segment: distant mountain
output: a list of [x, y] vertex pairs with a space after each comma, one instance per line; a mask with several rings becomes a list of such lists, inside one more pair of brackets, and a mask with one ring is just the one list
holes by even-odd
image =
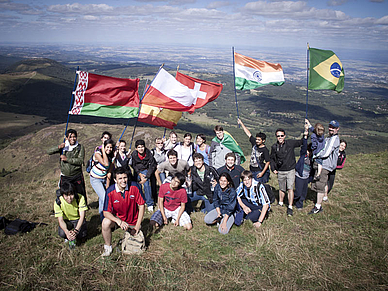
[[17, 57], [11, 57], [0, 55], [0, 73], [4, 73], [2, 72], [9, 66], [15, 63], [16, 62], [20, 61], [23, 58]]

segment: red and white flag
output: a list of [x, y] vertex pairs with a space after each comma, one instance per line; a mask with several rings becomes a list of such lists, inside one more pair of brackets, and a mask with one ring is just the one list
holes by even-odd
[[162, 67], [151, 84], [150, 88], [148, 90], [144, 96], [141, 103], [144, 104], [157, 107], [165, 108], [177, 111], [194, 111], [193, 107], [195, 103], [196, 97], [192, 91], [186, 86], [182, 84], [178, 81], [170, 74], [165, 70]]
[[194, 106], [194, 110], [202, 107], [208, 103], [214, 101], [218, 97], [221, 92], [223, 88], [222, 84], [212, 82], [194, 78], [183, 74], [178, 71], [176, 75], [176, 80], [177, 80], [184, 85], [194, 92], [196, 99]]

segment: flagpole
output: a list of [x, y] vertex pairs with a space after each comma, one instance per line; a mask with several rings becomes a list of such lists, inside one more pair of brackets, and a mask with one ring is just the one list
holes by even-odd
[[[234, 47], [232, 47], [233, 63], [233, 81], [234, 85], [235, 99], [236, 106], [237, 112], [237, 116], [239, 120], [239, 113], [238, 106], [237, 95], [235, 81], [235, 62], [234, 51]], [[240, 125], [239, 126], [240, 128]]]
[[306, 95], [306, 112], [305, 117], [307, 120], [308, 114], [308, 92], [309, 76], [309, 43], [307, 43], [307, 78]]
[[65, 129], [65, 134], [64, 141], [64, 143], [66, 139], [66, 135], [68, 127], [69, 120], [71, 108], [73, 103], [75, 91], [76, 89], [76, 85], [77, 77], [79, 70], [79, 66], [77, 66], [77, 70], [76, 70], [74, 83], [73, 88], [71, 100], [68, 112], [67, 121]]
[[[131, 150], [131, 148], [134, 136], [138, 121], [138, 119], [140, 112], [142, 103], [141, 103], [145, 95], [148, 91], [152, 84], [154, 80], [162, 68], [163, 68], [164, 64], [164, 62], [159, 68], [158, 72], [156, 74], [148, 87], [147, 86], [148, 82], [148, 78], [146, 82], [145, 89], [143, 90], [143, 94], [140, 100], [139, 104], [138, 115], [136, 119], [132, 135], [130, 145], [129, 150]], [[125, 128], [120, 138], [122, 137], [126, 128]]]
[[163, 138], [165, 138], [167, 128], [165, 127], [164, 129]]

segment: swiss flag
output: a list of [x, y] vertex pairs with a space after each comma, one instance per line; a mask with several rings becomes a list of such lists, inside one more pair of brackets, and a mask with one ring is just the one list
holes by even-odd
[[214, 101], [218, 97], [221, 92], [223, 88], [222, 84], [212, 82], [194, 78], [183, 74], [177, 71], [176, 76], [176, 80], [189, 88], [193, 93], [196, 99], [193, 103], [194, 104], [193, 108], [188, 112], [192, 113], [194, 110], [202, 107], [208, 103]]

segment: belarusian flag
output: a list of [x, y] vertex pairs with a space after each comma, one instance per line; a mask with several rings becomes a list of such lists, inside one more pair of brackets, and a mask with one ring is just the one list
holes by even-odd
[[274, 64], [267, 62], [254, 59], [234, 52], [235, 66], [235, 81], [236, 89], [241, 90], [253, 89], [270, 84], [276, 86], [280, 86], [284, 84], [284, 76], [282, 68], [280, 64]]
[[75, 115], [86, 115], [115, 118], [128, 118], [137, 117], [138, 113], [139, 101], [138, 91], [139, 79], [127, 79], [117, 78], [99, 75], [81, 71], [78, 74], [78, 83], [75, 93], [74, 91], [75, 98], [73, 107], [69, 113]]
[[165, 109], [147, 105], [146, 104], [142, 104], [138, 118], [138, 122], [139, 121], [157, 126], [164, 127], [171, 129], [173, 129], [177, 124], [183, 113], [179, 111], [174, 111], [169, 109]]
[[325, 89], [334, 90], [339, 93], [343, 90], [344, 86], [344, 70], [341, 62], [334, 52], [330, 50], [324, 50], [312, 48], [309, 48], [310, 61], [309, 72], [309, 80], [308, 89]]

